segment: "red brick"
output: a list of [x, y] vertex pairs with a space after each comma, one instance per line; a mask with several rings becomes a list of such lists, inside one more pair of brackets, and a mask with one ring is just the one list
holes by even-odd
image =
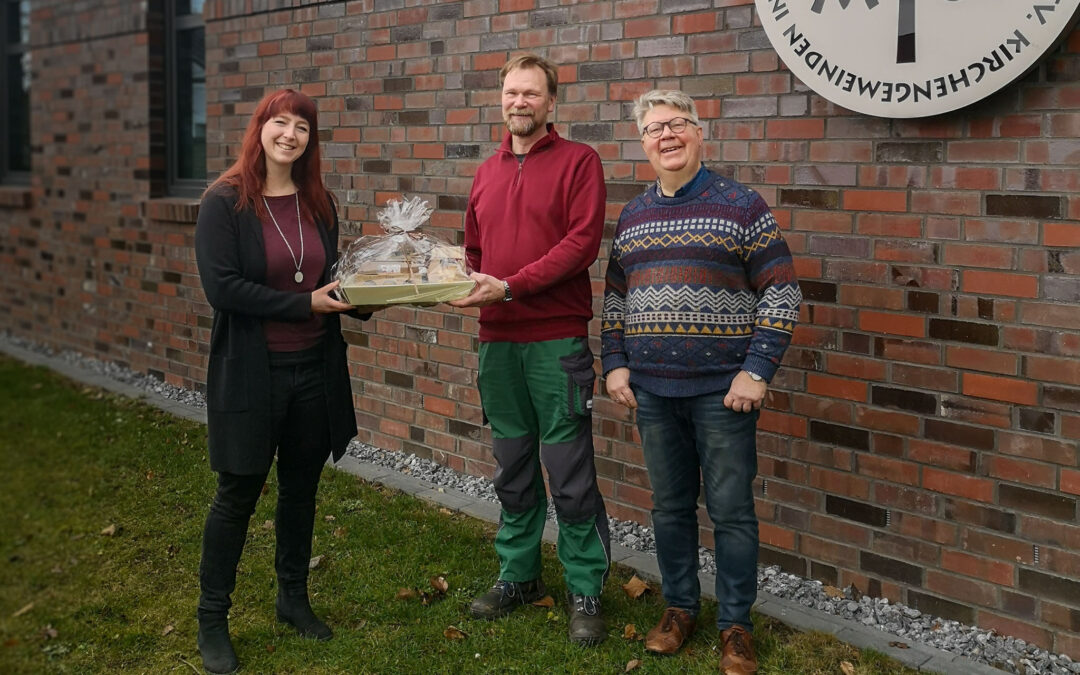
[[807, 418], [843, 424], [852, 421], [852, 404], [846, 401], [829, 399], [818, 396], [808, 396], [800, 394], [792, 394], [792, 411]]
[[[893, 521], [900, 532], [906, 536], [917, 540], [933, 542], [940, 544], [953, 545], [957, 542], [958, 526], [954, 524], [937, 519], [925, 518], [911, 514], [903, 513], [896, 513]], [[947, 552], [943, 551], [942, 556]]]
[[989, 532], [966, 529], [961, 532], [961, 546], [970, 553], [975, 553], [1023, 565], [1031, 565], [1033, 561], [1033, 555], [1032, 546], [1027, 542], [1016, 538], [1000, 536]]
[[957, 599], [963, 602], [982, 606], [993, 605], [997, 599], [997, 594], [995, 589], [992, 585], [953, 575], [944, 573], [934, 570], [926, 570], [925, 589], [931, 592]]
[[1024, 375], [1032, 380], [1058, 382], [1073, 385], [1080, 385], [1080, 360], [1067, 360], [1055, 357], [1027, 356], [1025, 360], [1025, 370]]
[[827, 375], [807, 374], [806, 385], [808, 393], [856, 401], [866, 401], [867, 397], [868, 386], [867, 382], [832, 377]]
[[787, 550], [795, 550], [797, 537], [794, 531], [789, 529], [775, 526], [765, 522], [759, 522], [759, 536], [760, 542], [764, 545], [780, 548]]
[[817, 467], [811, 467], [809, 485], [821, 489], [827, 492], [837, 494], [855, 499], [865, 500], [869, 496], [870, 484], [866, 479], [843, 472], [827, 470]]
[[964, 228], [965, 238], [969, 241], [976, 241], [1021, 244], [1038, 244], [1039, 225], [1033, 221], [1000, 220], [996, 219], [986, 220], [975, 218], [965, 220]]
[[905, 305], [903, 289], [884, 288], [847, 284], [843, 284], [839, 286], [838, 300], [841, 304], [895, 310], [903, 310]]
[[859, 328], [864, 331], [875, 332], [913, 337], [925, 337], [926, 327], [924, 317], [899, 314], [891, 314], [862, 310], [859, 314]]
[[908, 458], [923, 465], [932, 466], [968, 473], [973, 473], [977, 463], [976, 453], [970, 449], [918, 439], [910, 440]]
[[947, 345], [945, 363], [951, 367], [992, 372], [1004, 375], [1013, 375], [1017, 374], [1019, 359], [1015, 354], [1006, 353], [996, 350], [965, 346]]
[[1076, 224], [1050, 223], [1043, 224], [1043, 245], [1050, 246], [1071, 247], [1073, 248], [1080, 247], [1080, 225]]
[[967, 395], [1014, 403], [1022, 405], [1035, 405], [1038, 401], [1038, 385], [1034, 382], [973, 373], [963, 373], [962, 378], [962, 392]]
[[962, 215], [977, 216], [981, 211], [980, 197], [976, 193], [964, 192], [930, 191], [913, 191], [911, 199], [911, 211], [921, 213], [933, 213], [939, 215]]
[[671, 23], [669, 17], [665, 16], [653, 17], [627, 20], [623, 25], [624, 38], [631, 39], [644, 37], [663, 36], [671, 35]]
[[1001, 453], [1058, 464], [1067, 467], [1075, 467], [1077, 462], [1077, 444], [1029, 434], [1001, 432], [997, 434], [998, 448]]
[[824, 539], [808, 534], [803, 534], [799, 539], [799, 552], [819, 561], [841, 565], [849, 565], [858, 558], [858, 549], [829, 539]]
[[944, 262], [949, 265], [969, 267], [1005, 269], [1012, 269], [1015, 264], [1015, 257], [1016, 249], [1012, 247], [992, 246], [972, 244], [945, 244], [944, 249]]
[[918, 436], [920, 421], [918, 417], [907, 413], [890, 410], [884, 410], [863, 406], [856, 406], [854, 421], [856, 425], [872, 429], [913, 436]]
[[915, 365], [897, 364], [892, 368], [892, 382], [899, 385], [946, 392], [953, 392], [957, 390], [958, 373], [950, 369], [932, 368]]
[[1057, 469], [1050, 465], [1036, 463], [1008, 457], [989, 457], [987, 471], [990, 476], [1028, 486], [1055, 487]]
[[849, 190], [843, 191], [843, 209], [848, 210], [882, 212], [892, 212], [903, 213], [908, 210], [907, 199], [908, 193], [904, 191], [870, 190]]
[[1060, 472], [1060, 487], [1061, 491], [1072, 494], [1080, 495], [1080, 471], [1062, 468]]
[[922, 484], [924, 488], [981, 502], [992, 502], [994, 497], [994, 482], [986, 479], [941, 470], [930, 467], [923, 468]]
[[1001, 186], [1001, 170], [997, 168], [973, 168], [949, 166], [936, 166], [931, 168], [930, 181], [932, 185], [947, 189], [978, 190], [998, 190]]
[[976, 270], [964, 270], [962, 274], [962, 289], [966, 292], [1017, 297], [1034, 298], [1038, 296], [1038, 278], [1033, 276]]
[[873, 235], [893, 237], [918, 238], [922, 236], [922, 218], [918, 216], [876, 213], [872, 211], [871, 212], [859, 214], [856, 220], [856, 232], [863, 235]]
[[757, 428], [761, 431], [767, 431], [805, 439], [807, 432], [807, 418], [799, 416], [786, 414], [767, 409], [762, 409]]
[[[869, 454], [859, 453], [857, 457], [857, 466], [861, 475], [914, 486], [919, 484], [919, 476], [920, 470], [918, 465], [912, 462], [891, 459]], [[875, 493], [880, 493], [882, 486], [878, 484], [875, 488]]]
[[766, 121], [766, 137], [772, 139], [815, 139], [824, 137], [824, 120], [818, 119], [790, 120], [774, 120]]
[[872, 532], [870, 528], [845, 519], [815, 514], [811, 514], [808, 531], [820, 536], [865, 548], [870, 547]]

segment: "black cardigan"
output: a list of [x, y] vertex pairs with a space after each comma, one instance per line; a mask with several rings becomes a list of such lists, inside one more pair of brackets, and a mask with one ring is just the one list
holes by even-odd
[[[269, 470], [276, 448], [272, 446], [269, 354], [263, 328], [263, 320], [298, 321], [311, 317], [311, 294], [280, 291], [266, 285], [266, 256], [260, 220], [252, 207], [236, 212], [237, 193], [232, 188], [220, 187], [205, 195], [199, 210], [195, 239], [196, 259], [205, 295], [214, 310], [206, 388], [210, 463], [213, 471], [255, 475]], [[327, 314], [323, 341], [329, 445], [335, 461], [343, 455], [346, 445], [357, 433], [346, 355], [346, 342], [342, 339], [339, 314]], [[338, 230], [336, 211], [332, 230], [317, 222], [327, 259], [318, 286], [331, 282], [331, 267], [337, 259]]]

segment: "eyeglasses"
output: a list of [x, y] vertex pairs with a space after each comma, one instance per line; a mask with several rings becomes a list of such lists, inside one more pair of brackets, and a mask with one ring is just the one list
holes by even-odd
[[664, 122], [654, 122], [644, 127], [644, 134], [652, 138], [657, 138], [661, 137], [665, 126], [674, 134], [679, 134], [684, 132], [688, 124], [698, 125], [695, 121], [682, 117], [676, 117]]

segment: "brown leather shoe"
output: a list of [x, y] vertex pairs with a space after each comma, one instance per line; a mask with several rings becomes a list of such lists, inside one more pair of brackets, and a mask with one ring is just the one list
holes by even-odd
[[725, 675], [747, 675], [757, 671], [757, 660], [753, 650], [751, 634], [741, 626], [733, 626], [721, 632], [722, 652], [721, 672]]
[[664, 612], [659, 623], [648, 632], [645, 641], [645, 648], [649, 651], [654, 653], [668, 655], [676, 653], [693, 633], [696, 626], [696, 618], [683, 608], [667, 607]]

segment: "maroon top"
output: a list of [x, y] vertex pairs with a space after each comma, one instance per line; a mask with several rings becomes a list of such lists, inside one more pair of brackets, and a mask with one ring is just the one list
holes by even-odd
[[596, 260], [604, 230], [606, 191], [602, 163], [596, 151], [584, 144], [562, 139], [549, 123], [548, 134], [533, 145], [522, 162], [514, 155], [509, 132], [497, 152], [477, 169], [465, 214], [465, 249], [472, 269], [508, 282], [512, 296], [512, 302], [498, 302], [479, 309], [479, 341], [484, 342], [533, 342], [588, 336], [594, 298], [589, 269]]
[[[316, 223], [303, 220], [303, 256], [300, 269], [304, 278], [299, 284], [295, 280], [296, 268], [295, 261], [301, 261], [301, 241], [297, 221], [297, 195], [266, 197], [266, 202], [278, 225], [268, 216], [261, 219], [267, 260], [267, 285], [277, 290], [301, 293], [309, 293], [318, 288], [321, 274], [326, 263], [326, 255]], [[268, 348], [272, 352], [287, 352], [298, 351], [313, 347], [320, 342], [325, 332], [324, 317], [313, 312], [307, 320], [295, 322], [264, 320], [263, 325]], [[286, 244], [286, 239], [292, 250], [292, 256]]]

